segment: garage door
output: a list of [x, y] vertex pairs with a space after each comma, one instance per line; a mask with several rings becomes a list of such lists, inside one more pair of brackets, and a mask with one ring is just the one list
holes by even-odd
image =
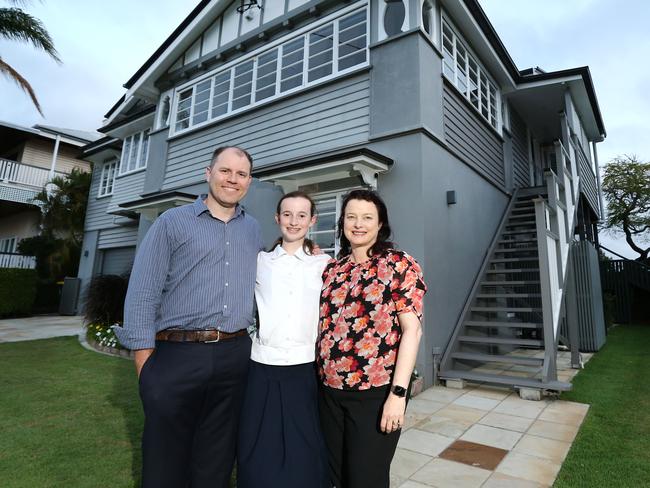
[[135, 255], [135, 247], [126, 247], [122, 248], [115, 248], [103, 250], [102, 274], [107, 275], [107, 274], [120, 275], [127, 273], [130, 273], [133, 263]]

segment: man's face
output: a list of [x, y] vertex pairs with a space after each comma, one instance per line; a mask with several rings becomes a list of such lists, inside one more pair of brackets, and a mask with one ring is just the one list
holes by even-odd
[[206, 180], [209, 185], [209, 194], [208, 198], [213, 200], [219, 205], [224, 208], [232, 208], [244, 197], [252, 181], [250, 164], [246, 156], [235, 149], [228, 148], [219, 155], [212, 167], [206, 168]]

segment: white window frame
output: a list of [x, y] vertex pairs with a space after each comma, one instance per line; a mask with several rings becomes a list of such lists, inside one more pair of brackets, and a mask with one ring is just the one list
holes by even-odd
[[[366, 68], [369, 64], [370, 24], [371, 20], [368, 1], [362, 1], [353, 4], [296, 31], [254, 51], [200, 77], [178, 86], [175, 90], [173, 99], [172, 112], [170, 119], [170, 136], [186, 133], [197, 129], [234, 114], [240, 113], [281, 98], [291, 95], [308, 87], [318, 85], [347, 74]], [[340, 61], [338, 54], [339, 42], [339, 26], [340, 20], [365, 10], [365, 47], [356, 52], [365, 52], [365, 61], [341, 70], [337, 69]], [[212, 117], [214, 83], [211, 83], [211, 90], [208, 109], [208, 120], [192, 125], [194, 114], [194, 95], [196, 86], [207, 79], [212, 79], [229, 70], [231, 75], [229, 94], [228, 109], [226, 113]], [[309, 46], [309, 35], [330, 23], [334, 24], [332, 59], [332, 74], [308, 82]], [[304, 37], [302, 60], [303, 64], [302, 83], [285, 91], [281, 91], [282, 53], [282, 46], [300, 38]], [[278, 49], [276, 75], [276, 93], [256, 101], [257, 63], [259, 57], [275, 49]], [[234, 110], [232, 110], [234, 78], [235, 68], [253, 60], [253, 80], [251, 90], [251, 103]], [[188, 127], [177, 128], [177, 117], [180, 94], [188, 90], [192, 90]]]
[[[440, 30], [440, 45], [444, 55], [448, 52], [444, 42], [446, 28], [452, 33], [452, 45], [453, 53], [451, 53], [453, 64], [451, 75], [446, 72], [446, 57], [443, 55], [443, 76], [466, 98], [477, 113], [496, 131], [501, 135], [502, 131], [501, 110], [501, 94], [499, 86], [490, 75], [468, 44], [448, 17], [444, 13], [441, 17]], [[474, 104], [471, 89], [470, 74], [470, 60], [476, 67], [477, 87], [476, 91], [478, 107]], [[459, 64], [457, 55], [459, 44], [465, 53], [464, 59], [465, 65], [465, 73], [460, 73], [465, 79], [459, 78]], [[484, 80], [486, 89], [483, 93]], [[494, 102], [490, 99], [494, 94]]]
[[117, 158], [113, 158], [104, 161], [101, 172], [99, 183], [97, 198], [100, 198], [113, 195], [116, 178], [118, 171], [119, 162]]
[[335, 212], [334, 229], [325, 229], [316, 231], [308, 230], [307, 238], [314, 240], [314, 236], [321, 234], [324, 234], [334, 232], [334, 236], [335, 248], [322, 248], [321, 250], [326, 253], [334, 252], [333, 257], [337, 256], [340, 250], [340, 243], [337, 236], [338, 232], [338, 222], [341, 214], [343, 198], [351, 191], [364, 188], [361, 186], [356, 186], [352, 187], [347, 187], [339, 189], [333, 191], [321, 192], [310, 194], [317, 206], [320, 201], [330, 200], [335, 199]]
[[[122, 152], [120, 160], [119, 174], [120, 176], [137, 172], [146, 168], [149, 149], [149, 135], [152, 129], [149, 128], [132, 134], [124, 138], [122, 148]], [[146, 137], [145, 146], [143, 149], [142, 144]], [[129, 167], [133, 161], [133, 169]]]

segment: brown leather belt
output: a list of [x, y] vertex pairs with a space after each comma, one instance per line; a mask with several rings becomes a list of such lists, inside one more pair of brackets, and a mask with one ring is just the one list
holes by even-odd
[[247, 330], [245, 329], [232, 333], [215, 330], [195, 330], [173, 329], [166, 329], [156, 333], [156, 340], [160, 341], [179, 342], [190, 342], [213, 343], [219, 342], [236, 338], [237, 337], [247, 335]]

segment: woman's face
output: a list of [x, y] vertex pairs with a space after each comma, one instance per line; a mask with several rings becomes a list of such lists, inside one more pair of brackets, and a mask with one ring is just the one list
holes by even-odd
[[379, 220], [378, 211], [376, 205], [371, 201], [353, 199], [348, 202], [344, 211], [344, 234], [350, 243], [351, 248], [369, 248], [377, 241], [378, 233], [381, 227]]
[[281, 204], [280, 213], [276, 215], [276, 221], [279, 225], [283, 241], [288, 243], [299, 241], [304, 239], [309, 229], [316, 221], [316, 216], [311, 215], [311, 204], [309, 200], [301, 197], [293, 197], [284, 199]]

